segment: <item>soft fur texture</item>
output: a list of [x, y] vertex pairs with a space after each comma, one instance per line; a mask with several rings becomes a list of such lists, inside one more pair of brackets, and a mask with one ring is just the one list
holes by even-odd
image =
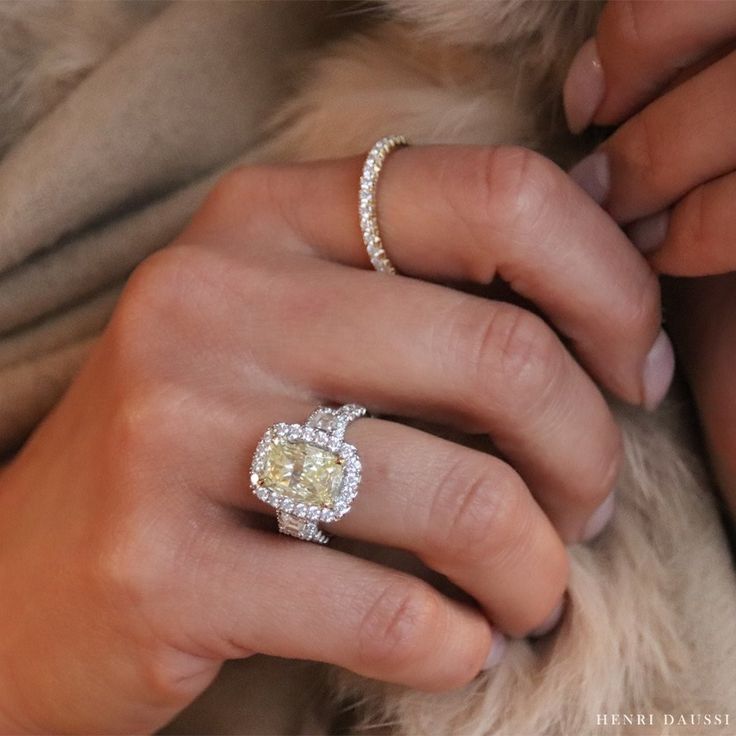
[[[219, 170], [239, 160], [288, 160], [357, 153], [387, 132], [401, 132], [422, 143], [522, 143], [567, 162], [579, 154], [578, 143], [565, 134], [559, 111], [560, 81], [572, 53], [592, 29], [598, 5], [568, 0], [546, 3], [521, 0], [386, 0], [377, 14], [360, 11], [366, 27], [345, 30], [333, 43], [305, 42], [311, 26], [319, 37], [319, 16], [296, 34], [293, 17], [272, 3], [206, 5], [204, 15], [187, 3], [131, 10], [120, 3], [0, 3], [0, 147], [14, 146], [0, 162], [0, 263], [15, 267], [0, 276], [0, 440], [6, 444], [21, 436], [61, 392], [114, 303], [118, 284], [141, 257], [164, 245], [194, 209]], [[255, 659], [229, 665], [206, 695], [165, 730], [169, 733], [326, 733], [331, 720], [346, 708], [358, 731], [403, 734], [544, 734], [703, 733], [703, 727], [665, 727], [661, 714], [727, 713], [736, 707], [736, 584], [716, 502], [700, 465], [686, 400], [673, 397], [656, 415], [615, 407], [626, 438], [626, 461], [614, 523], [595, 543], [572, 548], [571, 601], [560, 629], [540, 642], [512, 641], [503, 664], [462, 690], [438, 696], [383, 685], [326, 668]], [[597, 727], [598, 713], [655, 713], [654, 728]], [[218, 115], [204, 118], [212, 135], [200, 136], [202, 121], [194, 101], [214, 104]], [[180, 95], [170, 93], [184, 73], [193, 80]], [[299, 90], [278, 106], [284, 87], [299, 82]], [[324, 674], [324, 698], [313, 689]], [[706, 731], [736, 733], [734, 712], [731, 727]]]

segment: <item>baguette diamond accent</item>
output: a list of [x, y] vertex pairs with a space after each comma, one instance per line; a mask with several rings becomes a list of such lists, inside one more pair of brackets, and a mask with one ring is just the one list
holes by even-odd
[[377, 185], [379, 176], [386, 158], [395, 148], [409, 145], [405, 136], [388, 136], [377, 141], [368, 154], [365, 160], [360, 181], [359, 198], [359, 218], [363, 241], [374, 269], [379, 272], [392, 274], [396, 274], [396, 270], [389, 258], [383, 246], [379, 231], [376, 200]]
[[357, 492], [361, 477], [361, 464], [356, 448], [343, 440], [349, 423], [366, 414], [366, 408], [351, 403], [340, 408], [318, 407], [304, 425], [277, 423], [265, 432], [256, 449], [251, 466], [250, 483], [252, 491], [258, 498], [276, 509], [280, 532], [300, 539], [325, 544], [330, 537], [319, 528], [319, 521], [328, 522], [337, 520], [349, 511]]

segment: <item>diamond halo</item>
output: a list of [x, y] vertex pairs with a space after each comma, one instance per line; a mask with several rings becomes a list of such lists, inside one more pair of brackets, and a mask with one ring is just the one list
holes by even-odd
[[357, 493], [361, 478], [361, 463], [356, 447], [344, 441], [344, 435], [349, 423], [366, 414], [366, 408], [352, 403], [339, 408], [319, 407], [303, 425], [279, 423], [267, 429], [258, 444], [251, 463], [250, 483], [253, 493], [262, 501], [276, 509], [281, 532], [304, 540], [325, 543], [330, 538], [319, 529], [319, 522], [334, 522], [349, 511]]

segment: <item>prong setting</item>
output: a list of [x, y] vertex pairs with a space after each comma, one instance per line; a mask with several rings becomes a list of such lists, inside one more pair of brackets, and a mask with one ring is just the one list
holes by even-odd
[[[365, 414], [365, 408], [355, 405], [348, 405], [339, 409], [321, 407], [313, 413], [304, 425], [278, 423], [267, 429], [256, 447], [250, 470], [250, 483], [252, 491], [259, 499], [276, 509], [279, 515], [281, 531], [311, 541], [325, 542], [328, 537], [316, 527], [317, 522], [334, 522], [349, 512], [357, 493], [361, 478], [361, 463], [356, 448], [342, 439], [346, 429], [351, 421]], [[276, 483], [270, 487], [267, 481], [269, 453], [274, 452], [274, 448], [282, 448], [288, 451], [305, 452], [315, 455], [332, 468], [332, 472], [340, 478], [335, 487], [330, 489], [329, 501], [320, 503], [294, 498]], [[304, 521], [304, 524], [284, 522], [283, 515]], [[297, 534], [293, 533], [296, 528], [305, 530]]]

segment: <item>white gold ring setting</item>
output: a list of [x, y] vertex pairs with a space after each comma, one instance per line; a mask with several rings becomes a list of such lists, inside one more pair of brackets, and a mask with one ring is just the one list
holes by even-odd
[[264, 433], [253, 456], [250, 478], [251, 489], [259, 499], [276, 509], [280, 533], [324, 545], [331, 537], [319, 528], [319, 522], [333, 522], [348, 513], [356, 496], [361, 478], [361, 462], [356, 448], [343, 440], [349, 423], [367, 414], [364, 406], [349, 404], [338, 408], [318, 407], [304, 424], [276, 423]]

